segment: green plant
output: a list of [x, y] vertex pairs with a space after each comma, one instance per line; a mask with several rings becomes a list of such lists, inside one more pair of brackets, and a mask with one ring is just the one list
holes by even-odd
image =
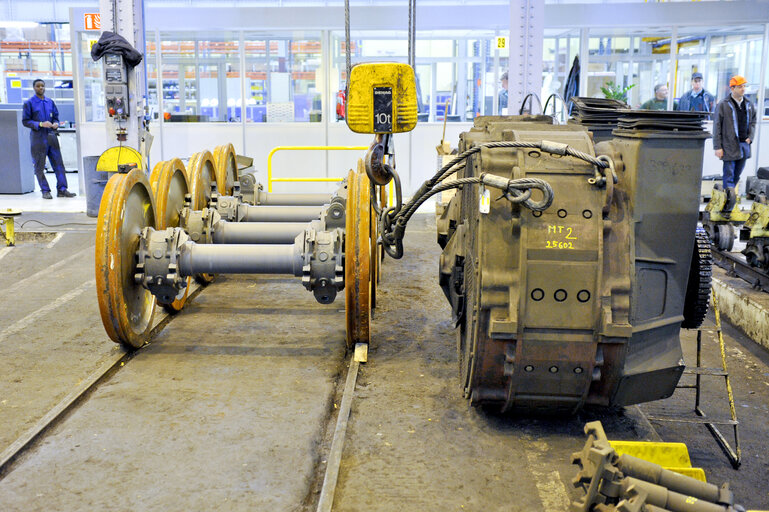
[[635, 86], [635, 84], [632, 84], [626, 87], [624, 87], [611, 81], [608, 81], [605, 86], [599, 87], [607, 99], [615, 99], [620, 100], [627, 103], [627, 92]]

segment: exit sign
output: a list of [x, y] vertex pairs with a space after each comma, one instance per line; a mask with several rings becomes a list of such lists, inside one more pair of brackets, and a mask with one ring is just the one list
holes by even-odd
[[84, 26], [85, 30], [101, 30], [100, 17], [100, 13], [84, 13]]

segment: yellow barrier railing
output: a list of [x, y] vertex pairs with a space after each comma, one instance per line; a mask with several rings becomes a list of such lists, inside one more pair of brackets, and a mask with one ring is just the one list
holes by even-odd
[[[272, 149], [268, 156], [267, 171], [267, 178], [268, 192], [273, 192], [273, 182], [340, 182], [345, 178], [318, 178], [302, 177], [272, 178], [272, 159], [274, 154], [279, 151], [290, 150], [368, 150], [369, 146], [279, 146]], [[393, 193], [394, 195], [394, 184], [391, 179], [389, 186], [388, 204], [394, 204]]]
[[272, 178], [272, 158], [275, 153], [279, 151], [292, 150], [298, 150], [302, 151], [311, 150], [356, 150], [361, 151], [370, 149], [368, 146], [277, 146], [268, 154], [267, 172], [268, 192], [273, 192], [273, 182], [339, 182], [345, 178], [314, 178], [306, 177]]

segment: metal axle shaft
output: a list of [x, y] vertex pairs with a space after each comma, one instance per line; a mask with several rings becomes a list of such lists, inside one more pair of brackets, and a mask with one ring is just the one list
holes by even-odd
[[241, 223], [218, 221], [213, 232], [213, 243], [218, 244], [293, 244], [298, 234], [304, 231], [308, 224], [299, 222], [295, 223], [287, 222], [265, 223]]
[[245, 214], [242, 220], [244, 222], [306, 222], [320, 218], [322, 208], [319, 206], [250, 206], [245, 210]]
[[284, 206], [320, 206], [329, 202], [329, 194], [310, 194], [270, 193], [262, 191], [257, 191], [256, 204], [259, 205]]
[[181, 245], [179, 256], [179, 274], [184, 277], [196, 274], [286, 274], [298, 276], [302, 276], [303, 257], [294, 245], [217, 245], [197, 244], [188, 241]]

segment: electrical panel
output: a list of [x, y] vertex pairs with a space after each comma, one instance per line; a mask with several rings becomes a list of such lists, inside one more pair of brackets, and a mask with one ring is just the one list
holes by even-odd
[[129, 115], [128, 95], [128, 84], [127, 69], [122, 56], [118, 54], [106, 54], [103, 61], [104, 69], [105, 91], [105, 103], [108, 115], [113, 118], [124, 119]]

